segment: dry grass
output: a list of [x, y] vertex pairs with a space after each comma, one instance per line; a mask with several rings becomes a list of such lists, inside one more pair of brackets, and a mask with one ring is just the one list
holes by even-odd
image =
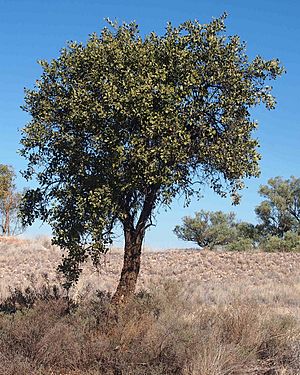
[[[285, 300], [292, 299], [295, 303], [295, 297], [298, 293], [300, 288], [300, 253], [277, 253], [247, 252], [240, 253], [187, 250], [170, 250], [161, 252], [144, 252], [142, 259], [141, 272], [137, 290], [146, 289], [151, 285], [159, 285], [163, 281], [180, 282], [184, 287], [192, 291], [193, 298], [202, 297], [221, 299], [226, 295], [226, 300], [235, 294], [246, 294], [250, 295], [257, 292], [263, 300], [269, 302], [280, 298], [276, 295], [281, 293]], [[45, 237], [30, 241], [7, 243], [0, 242], [0, 299], [8, 295], [10, 288], [42, 284], [47, 279], [51, 282], [57, 280], [56, 268], [61, 259], [61, 252], [57, 247], [51, 246], [50, 240]], [[113, 248], [107, 255], [103, 256], [100, 267], [97, 271], [89, 264], [85, 265], [83, 274], [74, 292], [77, 296], [86, 296], [90, 290], [98, 289], [113, 292], [117, 284], [122, 264], [122, 251]]]
[[[23, 243], [0, 243], [0, 289], [3, 300], [11, 294], [11, 299], [6, 301], [6, 307], [12, 304], [18, 311], [13, 314], [0, 313], [0, 374], [68, 375], [161, 375], [165, 374], [192, 375], [300, 375], [300, 254], [285, 253], [255, 253], [201, 252], [190, 250], [176, 250], [161, 252], [145, 253], [138, 287], [139, 293], [129, 307], [119, 315], [117, 321], [110, 311], [109, 296], [105, 292], [95, 294], [95, 289], [113, 291], [117, 283], [122, 261], [121, 251], [113, 251], [104, 258], [98, 273], [88, 264], [72, 296], [77, 305], [71, 306], [63, 295], [50, 285], [58, 280], [54, 269], [60, 260], [60, 251], [45, 238]], [[23, 293], [11, 293], [8, 286], [24, 289], [27, 285], [32, 287]], [[46, 286], [41, 290], [41, 285], [46, 282]]]

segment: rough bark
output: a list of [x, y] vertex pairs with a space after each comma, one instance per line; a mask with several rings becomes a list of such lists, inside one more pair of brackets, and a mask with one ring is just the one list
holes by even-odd
[[133, 231], [129, 229], [125, 229], [125, 239], [124, 254], [123, 267], [121, 273], [120, 279], [115, 293], [112, 299], [112, 304], [117, 305], [126, 304], [134, 294], [139, 273], [140, 269], [141, 255], [141, 251], [143, 239], [144, 236], [142, 232]]
[[[141, 211], [140, 216], [135, 226], [134, 223], [134, 218], [130, 213], [128, 208], [126, 218], [123, 223], [125, 242], [123, 266], [118, 286], [112, 300], [112, 304], [117, 305], [126, 304], [134, 294], [140, 269], [141, 255], [141, 250], [146, 230], [151, 224], [151, 214], [155, 203], [158, 186], [153, 186], [146, 195], [142, 210]], [[150, 218], [150, 224], [148, 223]]]

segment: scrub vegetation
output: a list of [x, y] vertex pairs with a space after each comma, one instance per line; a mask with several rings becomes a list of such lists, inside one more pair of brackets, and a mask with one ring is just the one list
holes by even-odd
[[0, 317], [0, 373], [9, 375], [46, 374], [102, 374], [162, 374], [205, 375], [284, 374], [294, 375], [300, 373], [300, 299], [300, 276], [299, 269], [300, 253], [229, 252], [223, 251], [171, 250], [162, 252], [145, 250], [137, 291], [132, 301], [116, 314], [109, 301], [118, 282], [119, 273], [122, 267], [122, 251], [114, 248], [106, 255], [98, 272], [88, 263], [75, 287], [67, 295], [55, 270], [62, 253], [45, 237], [32, 241], [7, 241], [0, 244], [0, 288], [1, 292]]

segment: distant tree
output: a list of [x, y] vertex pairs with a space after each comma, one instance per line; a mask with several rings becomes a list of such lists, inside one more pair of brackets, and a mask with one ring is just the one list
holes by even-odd
[[0, 232], [2, 236], [9, 236], [19, 234], [23, 229], [20, 220], [19, 216], [19, 212], [21, 200], [22, 195], [16, 191], [15, 180], [15, 173], [12, 167], [4, 164], [0, 164], [0, 206], [1, 228]]
[[183, 223], [181, 226], [177, 225], [174, 230], [174, 233], [181, 239], [197, 243], [200, 247], [213, 249], [218, 246], [222, 246], [224, 249], [232, 251], [243, 251], [250, 250], [258, 246], [261, 237], [256, 225], [246, 222], [238, 222], [234, 213], [227, 214], [221, 211], [214, 212], [201, 210], [195, 214], [195, 217], [191, 217], [187, 216], [183, 218]]
[[174, 232], [180, 239], [197, 243], [200, 247], [205, 248], [213, 249], [217, 246], [224, 246], [232, 242], [237, 238], [237, 234], [235, 218], [235, 213], [225, 213], [221, 211], [217, 211], [215, 212], [202, 210], [196, 213], [194, 218], [187, 216], [183, 218], [183, 225], [175, 227]]
[[270, 178], [267, 185], [262, 185], [259, 190], [259, 194], [266, 199], [256, 208], [255, 211], [261, 223], [260, 223], [259, 227], [261, 231], [265, 236], [269, 235], [274, 236], [284, 237], [285, 233], [289, 231], [296, 232], [300, 232], [300, 179], [293, 176], [286, 180], [281, 177]]
[[236, 203], [243, 178], [259, 175], [258, 161], [260, 157], [256, 149], [259, 142], [251, 135], [257, 124], [250, 117], [250, 109], [262, 102], [270, 110], [276, 105], [267, 82], [284, 72], [278, 60], [265, 61], [260, 56], [249, 62], [245, 49], [238, 36], [226, 37], [224, 16], [202, 26], [198, 21], [188, 21], [175, 28], [169, 23], [162, 37], [152, 32], [143, 39], [139, 34], [138, 26], [133, 23], [103, 29], [100, 35], [92, 34], [86, 45], [72, 41], [61, 53], [59, 58], [50, 62], [42, 61], [43, 74], [33, 90], [26, 90], [24, 109], [32, 116], [32, 120], [23, 130], [21, 154], [28, 160], [28, 168], [23, 175], [28, 179], [37, 177], [38, 187], [27, 192], [22, 205], [24, 223], [31, 224], [38, 217], [53, 227], [54, 242], [68, 251], [61, 268], [67, 279], [67, 287], [78, 279], [82, 264], [89, 254], [96, 261], [112, 241], [115, 225], [122, 225], [125, 239], [123, 270], [113, 300], [118, 303], [129, 298], [134, 292], [140, 268], [141, 250], [145, 234], [157, 207], [163, 205], [168, 207], [175, 196], [182, 193], [188, 200], [191, 195], [199, 193], [199, 185], [206, 183], [221, 196], [230, 193]]

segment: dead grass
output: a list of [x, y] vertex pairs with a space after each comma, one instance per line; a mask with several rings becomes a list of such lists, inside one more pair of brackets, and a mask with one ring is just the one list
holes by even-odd
[[126, 309], [115, 318], [110, 311], [109, 296], [104, 293], [99, 293], [75, 306], [70, 310], [66, 299], [62, 297], [41, 300], [37, 298], [31, 308], [21, 309], [12, 315], [0, 313], [0, 374], [95, 374], [102, 375], [106, 374], [159, 375], [171, 374], [190, 375], [233, 375], [284, 374], [295, 375], [300, 373], [300, 328], [299, 319], [291, 314], [279, 314], [262, 305], [241, 296], [233, 302], [225, 304], [221, 303], [202, 304], [190, 300], [188, 293], [181, 288], [180, 284], [166, 283], [158, 288], [152, 289], [148, 292], [140, 292]]
[[[262, 302], [271, 303], [284, 299], [288, 305], [298, 306], [297, 296], [300, 290], [300, 253], [279, 253], [245, 252], [238, 253], [189, 250], [169, 250], [161, 252], [144, 252], [142, 259], [141, 272], [137, 290], [146, 289], [151, 285], [158, 285], [163, 281], [179, 282], [192, 291], [192, 299], [201, 294], [201, 299], [227, 299], [231, 296], [245, 293], [249, 296], [259, 294]], [[61, 251], [56, 247], [52, 246], [49, 238], [43, 237], [31, 241], [7, 243], [0, 242], [0, 300], [9, 294], [9, 288], [25, 288], [26, 286], [44, 284], [46, 279], [50, 282], [57, 281], [56, 268], [61, 259]], [[103, 256], [100, 267], [96, 271], [89, 263], [85, 266], [83, 274], [73, 292], [76, 298], [85, 298], [95, 289], [105, 290], [113, 292], [117, 284], [122, 264], [122, 252], [118, 249], [113, 249], [107, 255]]]
[[[201, 252], [190, 250], [172, 250], [164, 252], [148, 252], [143, 255], [142, 271], [138, 287], [139, 292], [130, 306], [115, 319], [110, 311], [109, 294], [95, 290], [113, 291], [117, 283], [122, 262], [122, 254], [118, 251], [113, 251], [105, 257], [98, 272], [88, 265], [72, 295], [75, 305], [68, 302], [60, 288], [53, 289], [52, 284], [59, 282], [54, 269], [60, 260], [60, 250], [52, 246], [46, 238], [24, 243], [0, 244], [0, 289], [3, 301], [6, 297], [11, 296], [2, 307], [11, 313], [0, 313], [0, 374], [18, 374], [127, 375], [248, 375], [300, 375], [300, 254], [285, 253], [229, 253]], [[30, 285], [26, 292], [12, 293], [13, 288], [17, 287], [23, 290]]]

